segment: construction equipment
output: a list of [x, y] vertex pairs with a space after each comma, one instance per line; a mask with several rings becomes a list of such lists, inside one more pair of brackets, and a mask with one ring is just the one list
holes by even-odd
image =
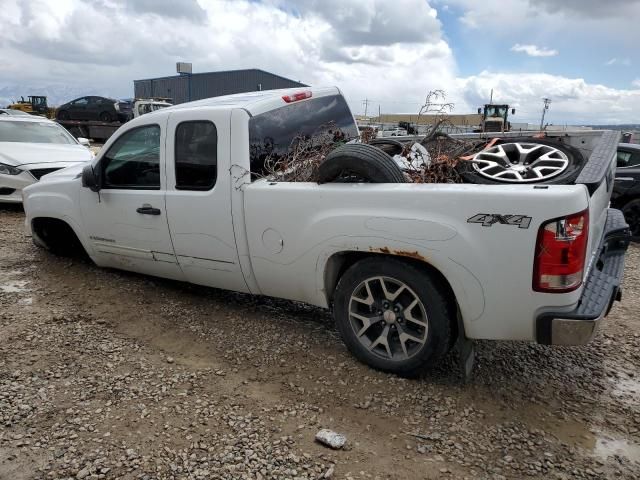
[[[508, 120], [509, 109], [509, 105], [505, 104], [496, 104], [490, 103], [484, 105], [484, 108], [478, 108], [478, 114], [482, 115], [480, 127], [480, 132], [509, 132], [512, 126]], [[515, 114], [515, 109], [511, 108], [511, 115]]]
[[18, 101], [8, 106], [7, 108], [22, 111], [26, 113], [45, 116], [48, 118], [54, 118], [55, 112], [55, 108], [49, 108], [47, 102], [47, 96], [37, 96], [33, 95], [28, 97], [27, 101], [23, 97]]

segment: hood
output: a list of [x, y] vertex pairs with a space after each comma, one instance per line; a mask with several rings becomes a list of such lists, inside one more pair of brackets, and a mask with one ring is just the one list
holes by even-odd
[[19, 166], [31, 164], [61, 163], [70, 162], [86, 162], [92, 160], [93, 156], [89, 149], [81, 145], [75, 144], [26, 143], [18, 142], [0, 142], [0, 162], [12, 166]]

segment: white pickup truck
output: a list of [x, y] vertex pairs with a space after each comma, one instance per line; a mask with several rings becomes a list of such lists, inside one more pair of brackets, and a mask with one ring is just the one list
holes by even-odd
[[338, 329], [351, 352], [371, 367], [406, 375], [438, 360], [457, 343], [478, 339], [535, 341], [546, 344], [574, 345], [587, 343], [619, 294], [629, 230], [619, 211], [608, 208], [613, 185], [617, 132], [597, 131], [560, 138], [580, 150], [588, 160], [573, 184], [325, 183], [271, 181], [260, 176], [267, 155], [287, 150], [294, 137], [331, 123], [355, 138], [358, 129], [345, 101], [337, 88], [313, 88], [301, 92], [294, 90], [266, 91], [214, 98], [171, 107], [136, 118], [121, 127], [89, 165], [72, 167], [50, 174], [24, 190], [25, 223], [36, 244], [57, 253], [82, 248], [96, 264], [240, 292], [284, 298], [333, 309]]

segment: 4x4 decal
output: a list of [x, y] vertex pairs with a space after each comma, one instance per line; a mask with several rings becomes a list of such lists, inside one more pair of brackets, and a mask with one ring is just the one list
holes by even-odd
[[522, 215], [504, 214], [491, 214], [481, 213], [473, 216], [466, 221], [469, 223], [478, 223], [485, 227], [490, 227], [497, 223], [508, 225], [514, 225], [524, 229], [529, 228], [532, 218], [532, 217]]

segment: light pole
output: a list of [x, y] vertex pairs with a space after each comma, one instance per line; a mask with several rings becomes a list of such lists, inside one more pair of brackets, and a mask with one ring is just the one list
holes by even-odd
[[547, 98], [543, 98], [544, 105], [543, 107], [541, 120], [540, 124], [540, 128], [541, 132], [543, 130], [544, 120], [546, 113], [549, 108], [549, 106], [551, 103], [551, 99]]

